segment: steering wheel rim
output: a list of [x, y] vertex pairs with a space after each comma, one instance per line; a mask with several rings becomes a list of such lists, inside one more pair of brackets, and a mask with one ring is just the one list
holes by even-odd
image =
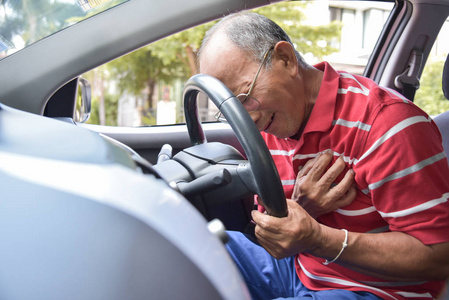
[[241, 103], [229, 89], [219, 80], [211, 76], [202, 74], [198, 74], [193, 76], [188, 80], [184, 89], [184, 106], [186, 122], [190, 138], [192, 145], [199, 145], [207, 142], [198, 113], [197, 96], [199, 92], [206, 94], [222, 113], [235, 133], [245, 152], [248, 158], [254, 181], [255, 188], [268, 214], [278, 217], [283, 217], [287, 216], [287, 206], [284, 192], [277, 169], [266, 145], [255, 124]]

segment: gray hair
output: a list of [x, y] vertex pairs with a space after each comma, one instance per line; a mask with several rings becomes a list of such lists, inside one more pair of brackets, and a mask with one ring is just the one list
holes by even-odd
[[[198, 61], [204, 49], [215, 33], [222, 28], [227, 37], [240, 49], [246, 53], [256, 62], [261, 63], [266, 52], [275, 46], [279, 41], [285, 41], [291, 44], [294, 50], [294, 45], [289, 37], [281, 27], [271, 20], [261, 15], [250, 12], [242, 12], [229, 15], [223, 18], [209, 30], [206, 33], [201, 46], [198, 52]], [[303, 67], [308, 66], [301, 55], [295, 50], [295, 53], [298, 61]], [[270, 52], [264, 68], [269, 68], [271, 65], [271, 54]]]

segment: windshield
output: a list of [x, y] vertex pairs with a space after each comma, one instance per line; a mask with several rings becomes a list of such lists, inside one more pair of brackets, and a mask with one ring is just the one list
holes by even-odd
[[112, 7], [116, 6], [129, 0], [0, 0], [0, 60], [38, 41], [63, 29]]

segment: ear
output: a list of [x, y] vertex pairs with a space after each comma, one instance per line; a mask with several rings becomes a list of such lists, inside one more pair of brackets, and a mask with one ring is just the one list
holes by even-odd
[[277, 61], [276, 62], [280, 63], [282, 67], [286, 69], [292, 76], [296, 76], [296, 75], [298, 71], [298, 64], [296, 55], [293, 46], [289, 43], [285, 41], [280, 41], [275, 45], [274, 50], [274, 55], [273, 59]]

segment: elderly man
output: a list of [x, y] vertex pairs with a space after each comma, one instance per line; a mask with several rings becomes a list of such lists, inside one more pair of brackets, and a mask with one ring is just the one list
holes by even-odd
[[[220, 79], [240, 100], [261, 132], [272, 154], [284, 184], [285, 196], [298, 201], [288, 200], [288, 217], [278, 218], [253, 210], [257, 243], [240, 233], [230, 233], [229, 251], [239, 267], [255, 300], [281, 297], [299, 299], [430, 299], [438, 295], [449, 272], [449, 169], [437, 127], [425, 113], [394, 91], [380, 87], [369, 79], [342, 72], [337, 72], [326, 62], [311, 67], [301, 57], [284, 31], [271, 20], [253, 13], [238, 13], [224, 18], [209, 31], [204, 38], [199, 57], [200, 72]], [[353, 173], [357, 190], [355, 200], [341, 208], [342, 203], [325, 202], [321, 196], [328, 192], [318, 189], [307, 202], [301, 194], [301, 186], [324, 180], [328, 185], [346, 180]], [[331, 159], [337, 164], [343, 165], [346, 171], [335, 179], [326, 173], [320, 180], [323, 169]], [[311, 157], [316, 160], [312, 169], [307, 162]]]

